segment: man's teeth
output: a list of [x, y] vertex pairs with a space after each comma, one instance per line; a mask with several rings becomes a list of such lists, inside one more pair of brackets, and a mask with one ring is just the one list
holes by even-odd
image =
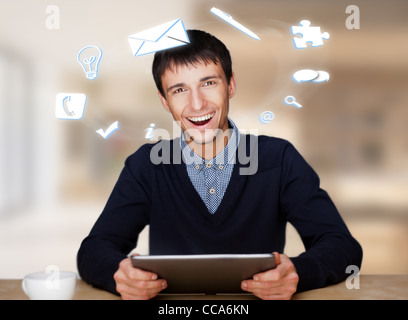
[[214, 112], [213, 114], [209, 114], [205, 116], [199, 117], [191, 117], [187, 118], [191, 121], [196, 122], [204, 121], [212, 118], [215, 114]]

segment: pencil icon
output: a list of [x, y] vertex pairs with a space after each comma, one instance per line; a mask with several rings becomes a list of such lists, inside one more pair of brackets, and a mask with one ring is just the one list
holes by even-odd
[[249, 36], [257, 40], [260, 40], [260, 38], [253, 32], [238, 22], [233, 19], [230, 15], [214, 7], [210, 10], [213, 14], [214, 14], [228, 23], [235, 27]]

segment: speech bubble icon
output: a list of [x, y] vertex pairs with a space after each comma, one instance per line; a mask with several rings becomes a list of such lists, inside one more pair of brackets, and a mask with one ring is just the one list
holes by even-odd
[[318, 77], [312, 80], [312, 82], [319, 82], [328, 81], [330, 77], [329, 73], [325, 71], [317, 71], [318, 73]]
[[293, 78], [296, 82], [300, 83], [301, 82], [306, 82], [311, 81], [315, 79], [319, 76], [319, 72], [309, 69], [305, 69], [297, 71], [293, 74]]

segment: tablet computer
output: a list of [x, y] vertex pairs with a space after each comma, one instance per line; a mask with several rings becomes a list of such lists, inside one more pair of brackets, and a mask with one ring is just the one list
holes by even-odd
[[225, 293], [244, 293], [241, 289], [241, 280], [250, 279], [256, 274], [276, 267], [274, 254], [211, 254], [209, 255], [147, 255], [131, 256], [132, 266], [148, 271], [156, 273], [159, 277], [167, 281], [167, 288], [161, 292], [166, 293], [204, 293], [208, 294]]

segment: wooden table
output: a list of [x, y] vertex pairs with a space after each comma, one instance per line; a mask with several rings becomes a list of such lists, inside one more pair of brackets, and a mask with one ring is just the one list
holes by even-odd
[[[343, 282], [320, 289], [312, 290], [293, 295], [293, 300], [398, 300], [396, 299], [408, 300], [408, 275], [360, 275], [359, 285], [360, 289], [348, 289], [345, 282]], [[102, 290], [97, 289], [87, 284], [82, 280], [78, 280], [74, 300], [118, 300], [121, 298]], [[254, 296], [249, 294], [239, 295], [168, 295], [162, 294], [157, 297], [158, 300], [251, 300], [258, 299]], [[0, 280], [0, 300], [24, 300], [28, 299], [21, 287], [22, 280]]]

